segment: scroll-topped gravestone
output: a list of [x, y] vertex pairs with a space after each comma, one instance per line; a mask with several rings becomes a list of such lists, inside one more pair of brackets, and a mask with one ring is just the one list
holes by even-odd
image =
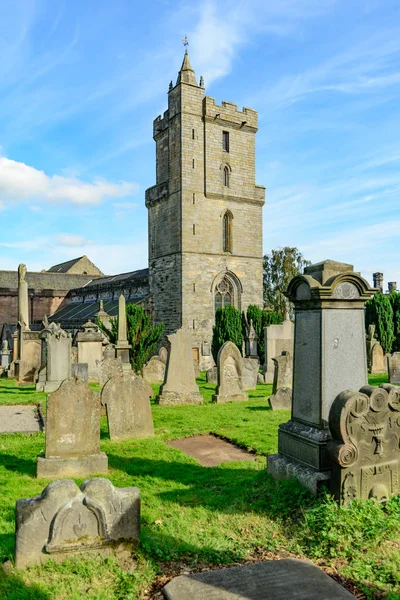
[[244, 401], [248, 400], [248, 395], [243, 386], [242, 377], [243, 366], [242, 363], [242, 357], [238, 348], [234, 343], [227, 341], [220, 349], [217, 356], [218, 382], [216, 393], [213, 397], [213, 402], [224, 403], [234, 401]]
[[203, 399], [199, 391], [198, 385], [195, 380], [195, 373], [192, 349], [192, 342], [190, 334], [185, 329], [179, 329], [174, 333], [167, 336], [170, 343], [166, 372], [166, 380], [160, 391], [159, 401], [159, 405], [203, 404]]
[[400, 352], [396, 352], [388, 356], [389, 383], [394, 384], [400, 385]]
[[41, 372], [39, 372], [39, 381], [35, 389], [46, 392], [51, 392], [56, 390], [64, 380], [70, 378], [71, 374], [71, 343], [72, 345], [71, 335], [63, 330], [60, 326], [53, 322], [47, 325], [40, 333], [42, 351], [41, 366]]
[[336, 397], [330, 410], [329, 423], [332, 440], [327, 444], [332, 461], [331, 491], [339, 503], [348, 506], [349, 500], [375, 498], [379, 501], [386, 501], [392, 496], [400, 493], [400, 388], [386, 383], [378, 388], [371, 386], [363, 386], [359, 392], [352, 390], [345, 390]]
[[16, 535], [15, 562], [17, 569], [45, 563], [50, 559], [60, 561], [68, 559], [72, 553], [95, 553], [108, 554], [118, 550], [119, 543], [137, 541], [140, 534], [140, 493], [138, 488], [115, 488], [108, 479], [99, 478], [86, 480], [80, 488], [71, 480], [60, 480], [50, 483], [38, 497], [18, 500], [16, 504]]
[[154, 435], [154, 431], [150, 399], [152, 396], [152, 389], [141, 377], [131, 373], [126, 373], [115, 376], [108, 380], [103, 389], [101, 395], [101, 403], [106, 409], [108, 421], [110, 438], [112, 440], [120, 440], [124, 439], [148, 437]]
[[305, 268], [304, 275], [298, 275], [291, 280], [286, 294], [295, 307], [295, 325], [292, 418], [289, 422], [280, 425], [278, 435], [278, 454], [268, 456], [268, 471], [274, 476], [281, 478], [295, 477], [312, 492], [316, 493], [319, 486], [327, 482], [330, 476], [331, 464], [327, 449], [327, 443], [330, 438], [328, 423], [330, 408], [337, 395], [344, 389], [358, 389], [367, 383], [367, 368], [364, 315], [364, 304], [376, 291], [349, 265], [328, 260]]
[[150, 358], [146, 365], [145, 364], [142, 371], [143, 373], [143, 377], [146, 382], [150, 384], [153, 383], [163, 383], [165, 379], [166, 366], [164, 362], [158, 357], [155, 356]]
[[89, 389], [85, 382], [77, 378], [72, 378], [63, 382], [58, 390], [49, 395], [47, 401], [46, 442], [45, 457], [39, 456], [37, 460], [37, 478], [55, 478], [64, 476], [79, 477], [84, 477], [91, 474], [106, 473], [108, 469], [108, 460], [106, 454], [100, 451], [100, 401], [99, 396]]
[[75, 339], [78, 349], [78, 363], [88, 363], [88, 374], [89, 380], [97, 380], [98, 373], [97, 362], [103, 359], [103, 336], [99, 328], [96, 324], [89, 320], [89, 321], [82, 326], [80, 331], [76, 335]]

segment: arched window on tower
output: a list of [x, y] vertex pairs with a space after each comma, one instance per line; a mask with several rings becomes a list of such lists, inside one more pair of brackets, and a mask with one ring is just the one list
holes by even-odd
[[223, 215], [222, 224], [222, 244], [223, 252], [232, 252], [232, 215], [229, 210]]
[[232, 284], [225, 276], [219, 283], [216, 287], [215, 294], [215, 312], [219, 308], [224, 308], [229, 305], [234, 305], [233, 288]]
[[229, 187], [229, 179], [230, 173], [229, 175], [229, 170], [228, 166], [225, 166], [223, 170], [223, 186], [225, 187]]

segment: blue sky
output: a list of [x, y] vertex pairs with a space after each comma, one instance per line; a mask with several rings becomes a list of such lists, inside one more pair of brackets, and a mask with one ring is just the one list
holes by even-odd
[[328, 258], [352, 263], [369, 280], [374, 271], [384, 271], [385, 281], [400, 281], [399, 241], [400, 225], [400, 7], [398, 0], [234, 0], [138, 2], [134, 0], [4, 0], [0, 4], [0, 269], [15, 269], [21, 261], [31, 270], [39, 270], [86, 253], [105, 273], [123, 272], [147, 266], [147, 212], [144, 205], [144, 190], [155, 183], [155, 144], [152, 138], [152, 120], [166, 108], [169, 81], [176, 78], [183, 56], [182, 36], [188, 34], [190, 59], [198, 77], [204, 75], [206, 92], [219, 102], [227, 100], [259, 110], [259, 131], [257, 135], [257, 183], [267, 187], [264, 214], [264, 252], [286, 245], [297, 246], [313, 263]]

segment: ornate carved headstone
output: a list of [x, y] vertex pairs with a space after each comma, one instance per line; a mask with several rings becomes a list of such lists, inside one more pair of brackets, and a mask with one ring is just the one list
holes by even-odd
[[163, 383], [165, 379], [166, 366], [164, 362], [157, 356], [153, 356], [144, 366], [142, 370], [144, 380], [149, 384], [156, 383]]
[[132, 542], [138, 540], [140, 535], [140, 493], [138, 488], [115, 488], [107, 478], [88, 479], [79, 487], [71, 480], [60, 480], [51, 482], [38, 497], [18, 500], [16, 504], [16, 533], [15, 562], [17, 569], [45, 563], [50, 559], [60, 561], [65, 560], [73, 553], [81, 554], [91, 552], [107, 554], [118, 551], [120, 542]]
[[396, 352], [388, 356], [389, 383], [393, 384], [400, 384], [400, 352]]
[[217, 360], [218, 384], [216, 393], [213, 397], [213, 402], [224, 403], [234, 401], [244, 401], [248, 400], [248, 395], [243, 386], [242, 377], [243, 368], [242, 357], [238, 348], [234, 343], [228, 341], [219, 349]]
[[46, 444], [45, 457], [39, 456], [37, 460], [37, 478], [55, 478], [64, 476], [83, 477], [93, 474], [107, 473], [108, 467], [108, 460], [106, 454], [100, 451], [100, 401], [99, 396], [89, 389], [85, 382], [77, 378], [72, 378], [63, 382], [57, 390], [47, 397]]
[[335, 399], [330, 410], [329, 423], [332, 440], [327, 444], [332, 463], [331, 490], [337, 501], [346, 506], [350, 500], [357, 498], [364, 500], [373, 497], [380, 501], [388, 500], [392, 495], [400, 494], [400, 446], [400, 389], [387, 383], [378, 388], [371, 386], [363, 386], [359, 392], [352, 390], [344, 390]]
[[154, 435], [154, 431], [150, 399], [152, 396], [152, 389], [141, 377], [132, 373], [124, 373], [113, 377], [106, 383], [101, 393], [101, 403], [106, 408], [109, 430], [110, 440], [117, 440], [148, 437]]
[[278, 454], [268, 456], [268, 470], [271, 475], [280, 478], [295, 477], [313, 493], [317, 493], [318, 488], [329, 480], [331, 466], [327, 446], [330, 436], [328, 422], [330, 409], [335, 398], [344, 389], [358, 389], [367, 383], [367, 370], [364, 311], [365, 303], [376, 291], [348, 264], [328, 260], [323, 262], [305, 267], [303, 275], [298, 275], [291, 280], [286, 294], [295, 307], [295, 325], [292, 412], [291, 420], [279, 426], [278, 439]]
[[190, 334], [185, 329], [180, 329], [167, 337], [170, 343], [170, 349], [168, 356], [166, 375], [166, 380], [160, 391], [159, 401], [159, 405], [203, 404], [203, 400], [197, 384], [195, 380], [195, 373], [192, 349], [192, 342]]
[[60, 326], [53, 322], [47, 325], [47, 327], [40, 332], [41, 346], [41, 370], [39, 373], [39, 380], [36, 386], [37, 390], [48, 392], [55, 391], [63, 381], [71, 376], [71, 335], [63, 330]]

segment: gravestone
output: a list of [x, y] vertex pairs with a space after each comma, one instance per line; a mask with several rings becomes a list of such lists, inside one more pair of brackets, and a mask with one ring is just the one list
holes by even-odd
[[278, 478], [295, 478], [313, 493], [317, 493], [318, 488], [329, 481], [331, 468], [327, 445], [330, 438], [328, 423], [330, 408], [337, 395], [344, 389], [358, 389], [367, 383], [367, 370], [364, 311], [365, 302], [376, 291], [349, 265], [328, 260], [305, 268], [304, 275], [298, 275], [291, 280], [286, 294], [295, 307], [295, 327], [292, 414], [291, 420], [280, 425], [278, 433], [278, 454], [268, 456], [268, 472]]
[[382, 347], [380, 343], [376, 342], [372, 348], [371, 352], [370, 365], [370, 370], [371, 374], [387, 373], [387, 361]]
[[245, 356], [248, 357], [253, 358], [258, 360], [258, 337], [255, 331], [252, 320], [250, 320], [250, 324], [246, 335], [245, 342]]
[[400, 352], [396, 352], [388, 356], [388, 361], [389, 381], [391, 384], [395, 384], [400, 385]]
[[282, 559], [250, 564], [186, 575], [181, 575], [174, 578], [162, 589], [166, 600], [339, 600], [355, 600], [354, 596], [316, 566], [310, 562], [297, 559]]
[[71, 351], [71, 363], [77, 363], [78, 361], [78, 350], [76, 346], [72, 346]]
[[163, 383], [165, 379], [166, 365], [159, 357], [153, 356], [142, 369], [143, 377], [147, 384], [157, 383]]
[[105, 345], [103, 351], [103, 357], [104, 359], [109, 358], [116, 358], [116, 352], [115, 347], [113, 344], [109, 343], [110, 344]]
[[17, 325], [17, 348], [18, 358], [15, 362], [15, 376], [19, 382], [28, 383], [34, 383], [39, 369], [41, 365], [41, 348], [40, 331], [32, 331], [26, 327], [24, 322], [20, 320]]
[[388, 500], [392, 496], [400, 493], [399, 477], [400, 473], [400, 388], [386, 383], [377, 388], [368, 385], [361, 388], [359, 392], [352, 390], [345, 390], [336, 397], [332, 405], [329, 416], [329, 426], [332, 438], [328, 445], [329, 453], [332, 461], [331, 492], [339, 503], [347, 506], [350, 500], [374, 498], [380, 502]]
[[37, 460], [37, 477], [50, 479], [64, 476], [81, 477], [99, 473], [107, 473], [108, 467], [108, 460], [106, 454], [100, 451], [100, 400], [97, 394], [90, 390], [85, 382], [77, 378], [72, 378], [64, 381], [58, 389], [47, 397], [46, 442], [45, 457], [39, 456]]
[[129, 353], [131, 346], [128, 342], [127, 335], [127, 328], [126, 305], [125, 297], [121, 294], [119, 298], [118, 311], [118, 335], [117, 342], [115, 347], [116, 351], [116, 356], [121, 359], [122, 364], [124, 372], [130, 372], [131, 370], [130, 356]]
[[248, 395], [243, 386], [242, 376], [243, 370], [242, 357], [238, 348], [234, 343], [227, 341], [219, 350], [217, 359], [218, 379], [218, 383], [216, 393], [213, 397], [213, 402], [224, 403], [234, 401], [244, 401], [248, 400]]
[[107, 357], [102, 360], [97, 362], [98, 370], [98, 374], [97, 379], [100, 385], [104, 386], [108, 380], [117, 375], [123, 373], [123, 368], [122, 363], [120, 358], [113, 358]]
[[242, 359], [242, 363], [243, 367], [242, 372], [242, 382], [244, 390], [252, 390], [256, 388], [258, 380], [259, 366], [259, 362], [258, 358], [247, 357]]
[[276, 325], [270, 325], [264, 328], [265, 344], [265, 354], [264, 375], [265, 383], [273, 383], [274, 369], [273, 357], [279, 356], [284, 351], [289, 351], [293, 357], [294, 337], [294, 324], [287, 315], [282, 324]]
[[367, 364], [369, 372], [371, 369], [371, 357], [372, 349], [377, 342], [378, 344], [378, 340], [375, 337], [375, 333], [376, 327], [373, 323], [368, 326], [368, 333], [366, 337], [367, 359]]
[[217, 384], [218, 382], [218, 371], [216, 366], [212, 367], [206, 371], [206, 379], [207, 383], [213, 384]]
[[80, 379], [81, 379], [87, 383], [88, 381], [88, 363], [72, 363], [71, 366], [71, 377], [76, 377]]
[[141, 377], [132, 373], [124, 373], [113, 377], [106, 383], [101, 393], [101, 403], [106, 408], [109, 430], [110, 440], [118, 440], [148, 437], [154, 435], [154, 431], [150, 399], [152, 396], [152, 389]]
[[0, 355], [0, 366], [7, 370], [8, 366], [9, 368], [11, 351], [9, 349], [8, 345], [8, 341], [6, 338], [4, 341], [3, 339]]
[[291, 355], [288, 351], [283, 351], [280, 356], [276, 357], [272, 359], [274, 363], [274, 369], [273, 394], [275, 394], [278, 389], [282, 387], [292, 387], [293, 367], [293, 360]]
[[160, 405], [203, 404], [203, 400], [196, 382], [192, 348], [191, 336], [185, 329], [179, 329], [174, 333], [167, 336], [170, 343], [170, 350], [168, 354], [168, 358], [166, 370], [166, 379], [160, 390], [160, 395], [158, 399]]
[[59, 561], [67, 560], [73, 554], [111, 554], [123, 548], [125, 542], [136, 542], [140, 535], [140, 493], [138, 487], [116, 488], [107, 478], [88, 479], [79, 487], [71, 480], [66, 479], [54, 481], [47, 485], [40, 496], [32, 498], [18, 500], [16, 504], [16, 525], [15, 566], [21, 568], [44, 564], [50, 559]]
[[40, 332], [41, 346], [41, 369], [39, 373], [39, 379], [36, 388], [38, 391], [51, 392], [56, 390], [64, 380], [71, 376], [71, 335], [63, 330], [60, 326], [53, 322], [49, 324]]
[[81, 328], [76, 335], [75, 340], [78, 350], [78, 354], [77, 363], [88, 363], [88, 376], [89, 380], [97, 380], [98, 372], [97, 361], [101, 361], [103, 357], [103, 336], [99, 329], [99, 327], [90, 320], [81, 327]]
[[165, 364], [167, 363], [168, 355], [168, 350], [163, 346], [162, 346], [159, 351], [159, 357], [161, 361]]
[[291, 387], [279, 387], [273, 395], [268, 398], [268, 402], [271, 410], [291, 410], [292, 406], [292, 391]]

